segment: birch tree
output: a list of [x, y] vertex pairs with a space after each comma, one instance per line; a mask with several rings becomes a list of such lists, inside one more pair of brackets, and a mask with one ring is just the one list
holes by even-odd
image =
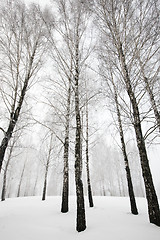
[[89, 202], [89, 206], [92, 207], [94, 206], [93, 201], [92, 191], [91, 184], [90, 174], [89, 159], [89, 114], [88, 105], [88, 101], [87, 92], [86, 94], [86, 135], [85, 139], [86, 149], [85, 148], [86, 154], [86, 163], [87, 179], [88, 195]]
[[120, 109], [118, 98], [118, 96], [115, 84], [113, 78], [113, 76], [111, 76], [114, 94], [114, 98], [116, 107], [116, 111], [118, 120], [118, 125], [120, 137], [122, 149], [122, 151], [124, 159], [126, 174], [128, 186], [128, 190], [130, 199], [131, 208], [131, 212], [136, 215], [138, 214], [138, 212], [136, 204], [135, 195], [134, 193], [132, 180], [131, 175], [129, 164], [126, 148], [126, 146], [124, 138], [124, 133], [122, 123]]
[[[101, 60], [100, 61], [101, 66], [100, 69], [101, 76], [103, 81], [105, 85], [104, 93], [107, 98], [110, 112], [112, 113], [112, 116], [115, 127], [118, 131], [118, 133], [120, 137], [120, 143], [119, 145], [122, 152], [126, 174], [127, 183], [128, 187], [128, 193], [130, 201], [131, 209], [132, 214], [133, 214], [137, 215], [138, 213], [133, 186], [131, 174], [128, 157], [124, 131], [122, 122], [123, 122], [124, 118], [124, 116], [122, 121], [121, 108], [123, 110], [124, 106], [122, 104], [122, 99], [124, 99], [120, 96], [124, 94], [124, 89], [121, 87], [120, 89], [119, 79], [121, 76], [115, 73], [115, 69], [111, 62], [112, 62], [113, 58], [111, 61], [110, 56], [108, 51], [108, 47], [109, 46], [105, 45], [105, 40], [104, 38], [103, 46], [100, 47], [98, 55]], [[126, 108], [125, 111], [125, 115], [123, 112], [123, 116], [124, 114], [126, 119], [130, 115], [128, 114], [130, 113], [126, 114], [127, 110]], [[114, 112], [116, 116], [116, 119], [114, 119]], [[121, 98], [121, 103], [120, 101]], [[128, 123], [128, 118], [127, 121]]]
[[41, 19], [40, 14], [41, 10], [40, 10], [39, 6], [31, 4], [28, 8], [25, 4], [18, 1], [9, 1], [5, 6], [1, 8], [0, 29], [1, 27], [0, 40], [0, 55], [1, 69], [0, 74], [1, 84], [0, 91], [2, 103], [5, 108], [6, 108], [7, 120], [4, 127], [2, 125], [1, 129], [3, 130], [4, 136], [1, 141], [0, 150], [0, 172], [2, 167], [4, 156], [9, 142], [11, 138], [20, 115], [22, 115], [22, 109], [25, 102], [26, 96], [27, 91], [30, 89], [34, 82], [38, 72], [42, 66], [42, 60], [45, 54], [47, 47], [46, 29], [45, 25]]
[[129, 50], [132, 43], [133, 35], [131, 40], [130, 34], [133, 33], [134, 17], [135, 11], [136, 1], [124, 1], [112, 0], [108, 1], [102, 0], [97, 0], [95, 8], [98, 16], [100, 20], [103, 25], [101, 25], [103, 31], [107, 39], [111, 45], [111, 52], [116, 54], [118, 63], [117, 68], [119, 68], [121, 73], [123, 77], [123, 83], [131, 103], [133, 114], [133, 120], [138, 149], [141, 162], [142, 172], [144, 180], [145, 186], [146, 195], [148, 204], [148, 211], [150, 222], [160, 226], [160, 214], [158, 201], [156, 193], [153, 182], [152, 175], [150, 169], [144, 137], [142, 131], [142, 125], [140, 115], [140, 111], [137, 99], [135, 92], [135, 81], [133, 81], [133, 76], [134, 66], [132, 65], [133, 55], [135, 53]]
[[18, 184], [17, 197], [20, 197], [21, 193], [22, 183], [24, 178], [24, 174], [26, 169], [27, 159], [25, 159], [22, 170], [20, 176], [19, 183]]
[[[74, 1], [65, 1], [61, 0], [63, 1], [59, 1], [58, 8], [61, 15], [60, 21], [63, 23], [61, 30], [61, 34], [63, 41], [68, 53], [64, 59], [67, 64], [69, 59], [69, 65], [65, 65], [65, 71], [67, 70], [68, 74], [72, 73], [71, 74], [72, 86], [74, 93], [74, 101], [75, 109], [74, 107], [76, 127], [75, 152], [75, 181], [76, 185], [77, 205], [77, 224], [76, 228], [78, 232], [85, 230], [86, 226], [85, 214], [84, 197], [83, 193], [82, 172], [82, 127], [81, 123], [80, 102], [80, 91], [79, 87], [82, 80], [81, 74], [86, 60], [89, 52], [89, 47], [87, 51], [85, 44], [85, 38], [89, 15], [85, 9], [85, 5], [80, 0]], [[72, 68], [70, 67], [72, 62]], [[64, 67], [64, 63], [62, 66]]]
[[[49, 144], [48, 150], [45, 157], [47, 159], [44, 161], [45, 173], [44, 180], [43, 189], [42, 196], [42, 200], [43, 202], [46, 198], [47, 184], [47, 182], [49, 168], [51, 164], [51, 162], [53, 155], [52, 157], [53, 147], [53, 133], [51, 133]], [[44, 147], [44, 144], [43, 145]]]

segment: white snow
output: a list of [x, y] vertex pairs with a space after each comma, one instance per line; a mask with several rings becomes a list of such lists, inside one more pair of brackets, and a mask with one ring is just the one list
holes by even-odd
[[135, 216], [130, 213], [129, 199], [121, 197], [94, 197], [95, 208], [89, 208], [87, 198], [86, 199], [86, 206], [87, 228], [84, 232], [79, 233], [75, 231], [76, 217], [76, 202], [75, 197], [70, 197], [70, 212], [63, 214], [60, 211], [61, 197], [48, 197], [46, 201], [41, 201], [40, 197], [27, 197], [25, 198], [16, 198], [8, 199], [4, 202], [0, 202], [0, 239], [7, 240], [144, 240], [160, 240], [160, 228], [154, 225], [149, 223], [147, 212], [146, 200], [142, 198], [137, 198], [137, 203], [139, 211], [139, 215]]

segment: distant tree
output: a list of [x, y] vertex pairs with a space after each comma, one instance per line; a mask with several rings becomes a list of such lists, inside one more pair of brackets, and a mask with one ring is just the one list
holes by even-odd
[[42, 200], [43, 202], [46, 198], [47, 182], [47, 180], [49, 168], [51, 164], [52, 157], [53, 147], [53, 133], [51, 133], [49, 145], [47, 152], [45, 158], [46, 156], [46, 160], [44, 161], [45, 171], [44, 183], [43, 187]]
[[22, 184], [23, 182], [26, 169], [27, 163], [27, 159], [28, 161], [27, 156], [24, 161], [23, 167], [22, 167], [20, 176], [19, 180], [17, 193], [17, 197], [20, 197], [21, 195]]

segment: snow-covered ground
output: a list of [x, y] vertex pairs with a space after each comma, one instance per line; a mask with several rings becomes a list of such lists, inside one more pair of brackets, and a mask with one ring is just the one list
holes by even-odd
[[129, 200], [128, 198], [112, 197], [94, 197], [95, 208], [90, 209], [86, 198], [86, 206], [87, 228], [84, 232], [79, 233], [75, 231], [75, 224], [76, 212], [75, 197], [70, 197], [70, 212], [66, 214], [60, 213], [60, 209], [61, 197], [49, 197], [43, 203], [39, 197], [28, 197], [24, 198], [20, 198], [8, 199], [4, 202], [0, 202], [0, 239], [7, 240], [160, 240], [160, 228], [148, 222], [146, 200], [141, 198], [137, 198], [137, 203], [139, 210], [139, 215], [135, 216], [130, 213]]

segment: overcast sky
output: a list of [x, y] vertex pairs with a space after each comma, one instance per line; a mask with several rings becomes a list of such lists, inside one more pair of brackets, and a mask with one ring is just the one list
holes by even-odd
[[[154, 180], [159, 184], [159, 178], [160, 162], [160, 149], [159, 145], [157, 146], [153, 146], [146, 150], [148, 150], [149, 161], [152, 169], [152, 172], [155, 178]], [[38, 3], [42, 6], [44, 7], [46, 5], [50, 5], [52, 0], [24, 0], [24, 2], [29, 3], [33, 2]]]

